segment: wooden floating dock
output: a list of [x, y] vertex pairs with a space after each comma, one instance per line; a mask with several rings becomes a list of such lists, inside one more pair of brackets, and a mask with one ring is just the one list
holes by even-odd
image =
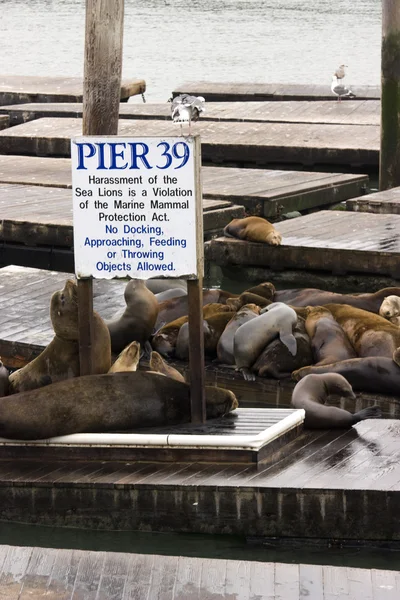
[[306, 598], [313, 600], [398, 600], [400, 593], [400, 573], [396, 571], [310, 564], [292, 564], [186, 556], [106, 552], [34, 547], [0, 546], [0, 595], [4, 598], [48, 598], [54, 600], [96, 599], [101, 600], [221, 600], [225, 599], [250, 600], [300, 600]]
[[[201, 117], [201, 121], [277, 122], [331, 124], [374, 125], [380, 125], [380, 102], [371, 100], [366, 101], [354, 100], [343, 102], [314, 101], [260, 102], [207, 102], [205, 113]], [[82, 118], [82, 103], [33, 103], [12, 105], [0, 107], [0, 114], [10, 116], [10, 126], [18, 125], [39, 118], [50, 117]], [[119, 115], [121, 119], [171, 119], [171, 105], [167, 103], [161, 104], [147, 104], [122, 103], [120, 107]]]
[[315, 213], [276, 223], [276, 228], [283, 234], [282, 246], [270, 246], [265, 244], [253, 243], [230, 238], [217, 238], [205, 244], [205, 257], [219, 265], [234, 265], [263, 267], [279, 271], [285, 269], [300, 269], [312, 271], [326, 271], [336, 274], [362, 273], [388, 275], [396, 279], [400, 277], [400, 215], [380, 215], [343, 211], [320, 211]]
[[[177, 86], [172, 93], [173, 97], [183, 93], [203, 96], [208, 102], [227, 101], [233, 102], [240, 101], [264, 101], [269, 100], [280, 101], [303, 100], [311, 100], [315, 101], [322, 100], [337, 101], [336, 96], [331, 93], [330, 85], [292, 84], [270, 83], [245, 83], [237, 82], [233, 83], [211, 82], [199, 81], [201, 82], [186, 82]], [[351, 85], [351, 89], [356, 95], [358, 100], [376, 100], [380, 98], [380, 86], [365, 86]]]
[[352, 198], [346, 201], [346, 208], [351, 211], [384, 214], [400, 214], [400, 187], [396, 187], [391, 189], [380, 192], [364, 195], [366, 196], [356, 197]]
[[[200, 120], [195, 126], [194, 131], [201, 134], [203, 162], [212, 162], [229, 166], [265, 166], [275, 164], [330, 165], [349, 165], [355, 167], [378, 167], [379, 157], [380, 134], [378, 125], [346, 125], [299, 123], [263, 123], [213, 122]], [[81, 135], [83, 120], [70, 118], [42, 118], [0, 131], [0, 154], [16, 154], [61, 157], [70, 157], [70, 138]], [[176, 136], [179, 132], [176, 125], [171, 122], [156, 120], [141, 120], [120, 119], [119, 124], [119, 136]]]
[[[83, 78], [53, 77], [19, 76], [0, 75], [0, 105], [9, 105], [33, 102], [82, 102], [83, 96]], [[121, 83], [121, 100], [127, 100], [131, 96], [144, 93], [146, 89], [146, 85], [144, 80], [131, 78], [133, 79], [123, 79]]]
[[[359, 195], [368, 187], [368, 175], [275, 170], [210, 167], [202, 167], [202, 179], [203, 199], [210, 201], [227, 202], [245, 207], [248, 214], [276, 218], [287, 212], [308, 210], [317, 207], [335, 204]], [[32, 185], [71, 188], [71, 159], [63, 159], [32, 157], [13, 155], [0, 155], [0, 184]], [[4, 197], [4, 211], [7, 207], [7, 188], [1, 187], [5, 190], [4, 195], [0, 192], [0, 204]], [[18, 200], [16, 195], [13, 204], [16, 208]], [[206, 230], [217, 230], [217, 226], [211, 227]], [[11, 205], [10, 209], [16, 214]], [[5, 219], [7, 213], [3, 213]]]
[[10, 120], [8, 116], [8, 115], [3, 114], [5, 115], [0, 115], [0, 130], [8, 128], [10, 123]]

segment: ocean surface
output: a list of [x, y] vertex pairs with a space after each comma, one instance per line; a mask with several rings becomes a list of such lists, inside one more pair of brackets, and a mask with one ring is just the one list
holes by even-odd
[[[222, 82], [271, 82], [330, 83], [332, 73], [341, 63], [348, 64], [347, 84], [377, 84], [380, 80], [381, 8], [380, 0], [258, 0], [125, 0], [123, 76], [144, 78], [147, 83], [147, 102], [167, 102], [173, 89], [183, 82], [203, 80]], [[83, 72], [85, 0], [0, 0], [0, 74], [47, 76], [81, 76]]]

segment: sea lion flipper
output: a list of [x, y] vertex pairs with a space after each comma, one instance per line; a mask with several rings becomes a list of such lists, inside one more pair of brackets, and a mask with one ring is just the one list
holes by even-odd
[[244, 379], [247, 381], [255, 381], [255, 374], [250, 371], [251, 370], [245, 367], [242, 367], [238, 369], [242, 374]]
[[353, 415], [354, 419], [354, 423], [356, 423], [362, 420], [376, 418], [382, 418], [382, 412], [380, 407], [376, 405], [374, 405], [374, 406], [363, 409], [359, 411]]
[[297, 343], [296, 339], [292, 333], [288, 334], [285, 334], [281, 331], [279, 335], [280, 339], [282, 342], [288, 349], [292, 356], [296, 356], [297, 350]]

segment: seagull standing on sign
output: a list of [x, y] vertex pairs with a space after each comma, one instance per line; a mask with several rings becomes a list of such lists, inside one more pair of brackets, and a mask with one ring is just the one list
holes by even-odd
[[181, 128], [181, 136], [182, 134], [182, 123], [189, 123], [189, 136], [191, 133], [191, 122], [199, 119], [201, 113], [205, 111], [204, 102], [205, 104], [205, 99], [199, 95], [198, 97], [191, 95], [183, 94], [169, 100], [171, 103], [171, 117], [174, 123], [179, 123]]

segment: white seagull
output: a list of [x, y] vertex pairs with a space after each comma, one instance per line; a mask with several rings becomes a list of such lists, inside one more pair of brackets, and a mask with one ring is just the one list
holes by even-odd
[[345, 68], [347, 68], [347, 65], [341, 64], [336, 70], [334, 74], [334, 76], [338, 79], [343, 79], [345, 76]]
[[337, 77], [333, 74], [331, 88], [332, 93], [336, 95], [338, 97], [338, 101], [340, 102], [342, 97], [353, 98], [357, 97], [356, 96], [351, 90], [339, 81]]
[[205, 111], [205, 99], [200, 96], [195, 96], [186, 94], [182, 94], [170, 100], [172, 102], [171, 107], [171, 117], [174, 123], [179, 123], [181, 127], [181, 134], [182, 132], [182, 123], [189, 123], [189, 136], [191, 132], [191, 122], [198, 120], [201, 113]]

